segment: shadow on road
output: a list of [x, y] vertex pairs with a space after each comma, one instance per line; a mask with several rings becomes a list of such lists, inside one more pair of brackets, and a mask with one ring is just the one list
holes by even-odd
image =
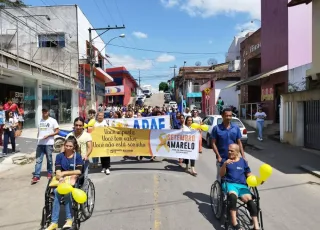
[[195, 193], [188, 191], [182, 194], [186, 196], [195, 202], [198, 206], [199, 211], [204, 217], [208, 221], [213, 225], [214, 229], [218, 230], [222, 229], [220, 221], [215, 218], [211, 208], [210, 200], [210, 196], [206, 194], [200, 193]]

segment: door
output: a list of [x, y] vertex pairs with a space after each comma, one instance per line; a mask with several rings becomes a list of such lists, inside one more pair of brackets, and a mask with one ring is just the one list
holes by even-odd
[[304, 104], [304, 146], [307, 148], [315, 149], [320, 151], [320, 100], [316, 100], [314, 101], [306, 101]]
[[277, 84], [275, 85], [274, 94], [274, 98], [275, 118], [275, 122], [278, 123], [279, 123], [280, 119], [280, 106], [281, 94], [287, 93], [286, 92], [285, 87], [285, 83], [280, 83], [282, 84]]

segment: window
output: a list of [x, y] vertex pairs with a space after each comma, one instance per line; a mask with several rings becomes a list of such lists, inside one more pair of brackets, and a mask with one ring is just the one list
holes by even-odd
[[285, 102], [285, 132], [292, 132], [292, 102]]
[[65, 34], [61, 34], [63, 33], [59, 34], [46, 34], [38, 35], [39, 48], [40, 47], [46, 47], [61, 48], [65, 47]]

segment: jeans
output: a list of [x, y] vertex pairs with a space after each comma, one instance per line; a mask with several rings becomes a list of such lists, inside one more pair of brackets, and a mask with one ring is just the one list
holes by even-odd
[[[60, 204], [62, 196], [57, 191], [57, 189], [55, 189], [54, 192], [55, 195], [53, 204], [52, 215], [52, 223], [56, 223], [57, 224], [59, 219], [60, 213]], [[65, 209], [66, 219], [72, 219], [72, 207], [71, 192], [70, 194], [64, 195]]]
[[91, 161], [88, 160], [84, 161], [84, 174], [85, 178], [88, 178], [89, 168], [90, 162]]
[[16, 151], [15, 136], [15, 132], [14, 130], [10, 131], [9, 129], [5, 129], [4, 132], [3, 154], [7, 154], [8, 153], [8, 149], [9, 137], [11, 142], [12, 148], [12, 152], [15, 152]]
[[40, 178], [41, 169], [44, 155], [46, 154], [47, 160], [47, 172], [51, 175], [53, 171], [52, 166], [53, 164], [52, 159], [53, 145], [38, 145], [36, 151], [36, 163], [35, 168], [34, 177]]
[[93, 157], [92, 159], [92, 163], [97, 165], [99, 162], [99, 157]]
[[262, 139], [263, 137], [263, 133], [264, 121], [258, 121], [256, 122], [258, 131], [258, 137]]
[[219, 163], [217, 159], [216, 163], [217, 173], [216, 180], [220, 181], [221, 180], [220, 173], [220, 167], [221, 169], [220, 165], [220, 161]]
[[4, 145], [3, 144], [3, 138], [2, 138], [4, 130], [3, 127], [5, 126], [2, 124], [0, 124], [0, 146]]

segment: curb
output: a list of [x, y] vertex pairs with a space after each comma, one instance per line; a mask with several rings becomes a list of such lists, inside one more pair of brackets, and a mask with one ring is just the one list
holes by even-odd
[[36, 152], [31, 152], [33, 153], [17, 153], [7, 157], [0, 163], [0, 173], [4, 172], [17, 167], [19, 166], [23, 166], [25, 164], [14, 164], [14, 158], [19, 158], [19, 157], [27, 159], [31, 158], [35, 158]]
[[247, 146], [249, 146], [258, 150], [264, 150], [264, 148], [258, 145], [254, 145], [254, 144], [247, 143]]
[[318, 171], [310, 166], [306, 165], [300, 165], [300, 168], [317, 177], [320, 178], [320, 171]]

